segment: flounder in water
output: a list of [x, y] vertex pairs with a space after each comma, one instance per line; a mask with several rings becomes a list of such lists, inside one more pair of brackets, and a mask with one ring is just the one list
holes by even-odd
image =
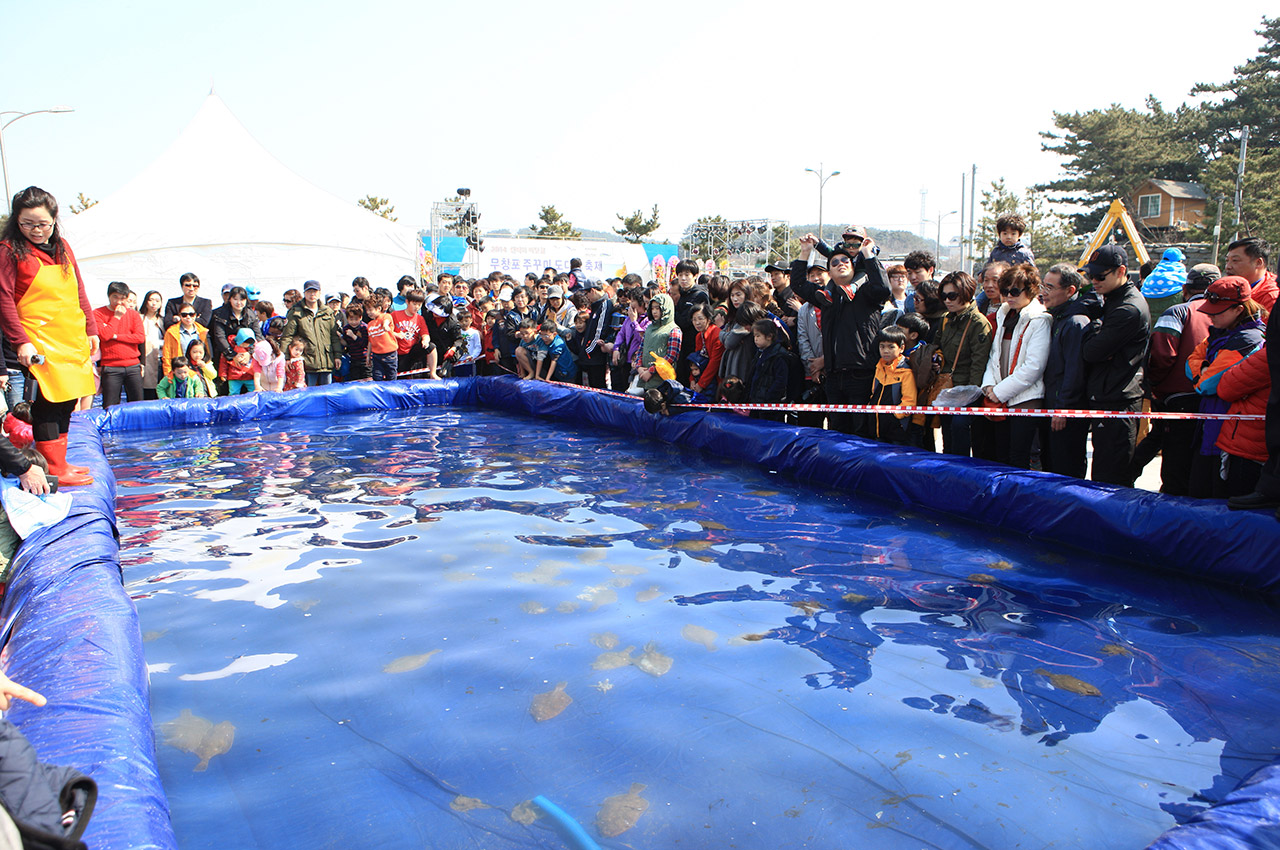
[[633, 660], [630, 656], [636, 647], [629, 646], [622, 650], [601, 653], [593, 663], [592, 668], [596, 670], [610, 670], [630, 665]]
[[211, 758], [228, 752], [234, 741], [236, 727], [228, 721], [222, 721], [216, 725], [206, 734], [195, 752], [200, 759], [199, 763], [195, 766], [194, 771], [201, 772], [207, 769]]
[[619, 640], [617, 635], [609, 631], [604, 633], [595, 633], [590, 636], [591, 643], [600, 648], [606, 650], [613, 650], [618, 644]]
[[195, 753], [206, 735], [213, 729], [213, 723], [205, 718], [194, 715], [190, 709], [183, 709], [178, 718], [159, 724], [157, 729], [163, 737], [163, 743], [188, 753]]
[[643, 654], [635, 660], [634, 665], [643, 672], [655, 677], [659, 677], [670, 671], [674, 660], [670, 656], [665, 655], [658, 650], [656, 642], [651, 641], [645, 645]]
[[533, 806], [532, 801], [523, 801], [515, 806], [510, 813], [510, 818], [516, 822], [526, 826], [531, 824], [540, 817], [539, 811]]
[[692, 624], [688, 624], [683, 627], [681, 633], [682, 637], [691, 642], [703, 645], [708, 651], [715, 651], [717, 648], [715, 643], [718, 636], [715, 632], [700, 626]]
[[409, 672], [418, 669], [427, 664], [431, 657], [440, 652], [440, 649], [436, 649], [420, 654], [403, 656], [394, 660], [383, 667], [383, 672], [393, 674]]
[[554, 564], [542, 563], [530, 571], [513, 572], [512, 577], [516, 580], [524, 583], [539, 584], [553, 586], [564, 586], [570, 584], [570, 580], [557, 578], [561, 570], [560, 566]]
[[478, 809], [486, 809], [492, 807], [477, 798], [458, 795], [450, 803], [450, 808], [457, 812], [466, 812]]
[[542, 722], [553, 718], [559, 714], [574, 701], [565, 691], [566, 682], [559, 682], [552, 691], [534, 695], [529, 711], [537, 722]]
[[1055, 689], [1062, 690], [1080, 695], [1088, 696], [1101, 697], [1102, 693], [1098, 688], [1072, 675], [1051, 673], [1043, 668], [1037, 668], [1034, 673], [1047, 677]]
[[824, 604], [816, 600], [808, 599], [789, 603], [789, 605], [802, 611], [808, 616], [812, 616], [818, 612], [827, 608]]
[[693, 552], [699, 552], [707, 550], [712, 546], [712, 542], [705, 540], [685, 539], [676, 541], [675, 547], [684, 551]]
[[596, 817], [596, 826], [601, 835], [606, 838], [615, 837], [632, 828], [648, 808], [649, 802], [638, 795], [647, 787], [643, 784], [633, 783], [627, 793], [609, 797], [604, 800]]
[[578, 599], [591, 603], [590, 611], [595, 611], [603, 605], [615, 603], [618, 599], [616, 590], [611, 587], [600, 585], [585, 588], [583, 592], [577, 595]]

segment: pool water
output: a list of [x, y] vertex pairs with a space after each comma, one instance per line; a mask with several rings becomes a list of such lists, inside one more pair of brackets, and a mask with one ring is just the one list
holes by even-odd
[[149, 667], [161, 769], [181, 847], [302, 847], [565, 848], [546, 817], [529, 822], [529, 799], [545, 794], [606, 847], [697, 848], [1138, 847], [1212, 802], [1280, 752], [1280, 628], [1272, 606], [1244, 595], [908, 512], [668, 445], [477, 408], [433, 408], [112, 436], [125, 582], [139, 609]]

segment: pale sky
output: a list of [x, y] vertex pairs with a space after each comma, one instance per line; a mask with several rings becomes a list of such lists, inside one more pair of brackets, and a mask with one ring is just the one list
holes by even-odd
[[[213, 86], [234, 114], [275, 157], [321, 188], [352, 202], [368, 193], [392, 199], [401, 223], [427, 227], [432, 203], [467, 185], [489, 230], [533, 224], [541, 204], [553, 204], [577, 226], [606, 231], [619, 224], [613, 215], [659, 204], [663, 236], [674, 239], [699, 215], [817, 221], [817, 179], [804, 168], [842, 171], [825, 188], [824, 221], [918, 230], [922, 188], [929, 218], [959, 208], [962, 175], [976, 162], [980, 188], [1001, 176], [1016, 190], [1058, 176], [1057, 157], [1041, 151], [1039, 131], [1052, 129], [1052, 112], [1141, 105], [1149, 92], [1175, 108], [1196, 82], [1226, 81], [1235, 67], [1258, 53], [1264, 2], [1229, 0], [1185, 10], [1126, 2], [1027, 3], [951, 2], [785, 4], [772, 0], [651, 0], [647, 3], [369, 0], [363, 4], [323, 1], [72, 0], [48, 4], [6, 4], [3, 18], [8, 76], [0, 109], [27, 111], [65, 105], [75, 113], [24, 117], [3, 134], [12, 191], [40, 184], [68, 207], [80, 191], [101, 201], [123, 186], [175, 140]], [[943, 240], [957, 233], [958, 215], [944, 219]]]

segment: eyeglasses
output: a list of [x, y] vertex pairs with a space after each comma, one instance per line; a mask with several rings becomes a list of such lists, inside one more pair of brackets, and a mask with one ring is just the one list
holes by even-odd
[[54, 228], [54, 222], [42, 222], [18, 221], [19, 228], [25, 231], [48, 230]]
[[946, 301], [960, 300], [962, 296], [960, 292], [954, 290], [941, 293], [941, 298]]
[[829, 261], [829, 266], [842, 265], [848, 264], [851, 265], [853, 261], [848, 255], [835, 255]]
[[1009, 288], [1001, 288], [1000, 292], [1002, 296], [1017, 298], [1022, 296], [1027, 290], [1024, 288], [1013, 287]]
[[1236, 298], [1232, 298], [1224, 296], [1218, 293], [1211, 292], [1205, 295], [1205, 301], [1210, 304], [1228, 303], [1231, 304], [1244, 304], [1243, 300]]

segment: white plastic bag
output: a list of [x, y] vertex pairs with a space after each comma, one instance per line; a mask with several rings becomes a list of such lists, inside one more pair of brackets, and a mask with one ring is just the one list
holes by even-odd
[[933, 402], [931, 406], [944, 407], [967, 407], [982, 397], [981, 387], [974, 385], [964, 385], [960, 386], [954, 386], [941, 391]]

